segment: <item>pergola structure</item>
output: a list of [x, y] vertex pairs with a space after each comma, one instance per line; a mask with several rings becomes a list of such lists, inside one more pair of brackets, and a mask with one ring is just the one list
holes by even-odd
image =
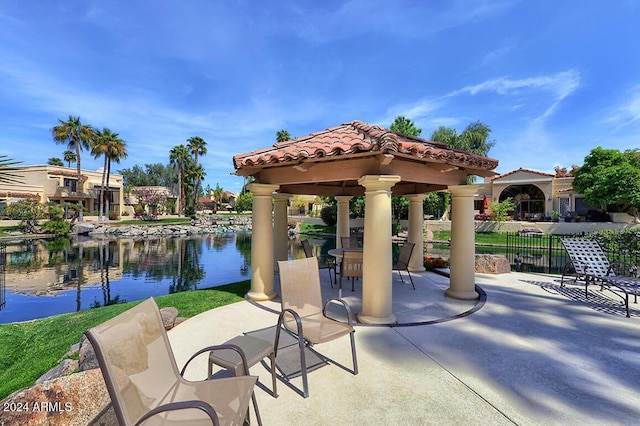
[[340, 248], [340, 237], [349, 235], [349, 200], [354, 196], [365, 195], [362, 311], [357, 318], [362, 322], [383, 324], [396, 322], [392, 310], [392, 249], [391, 234], [392, 220], [391, 195], [404, 195], [410, 200], [408, 241], [416, 244], [410, 263], [410, 271], [423, 271], [423, 201], [426, 193], [446, 189], [453, 194], [450, 288], [446, 292], [448, 296], [461, 299], [475, 299], [479, 295], [475, 292], [473, 202], [477, 187], [466, 184], [468, 175], [494, 176], [497, 160], [454, 149], [445, 144], [402, 135], [383, 128], [358, 121], [353, 121], [289, 141], [277, 143], [268, 148], [234, 156], [233, 160], [237, 175], [254, 177], [251, 187], [253, 195], [252, 271], [251, 290], [247, 296], [254, 300], [270, 300], [276, 296], [274, 289], [274, 267], [276, 260], [287, 260], [287, 202], [295, 194], [335, 196], [338, 202], [336, 241]]

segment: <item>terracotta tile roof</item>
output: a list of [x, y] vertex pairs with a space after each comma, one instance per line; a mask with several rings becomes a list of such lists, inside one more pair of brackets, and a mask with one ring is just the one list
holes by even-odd
[[357, 121], [347, 123], [305, 136], [288, 141], [276, 143], [272, 147], [234, 156], [233, 160], [235, 169], [253, 166], [266, 166], [289, 162], [299, 162], [303, 160], [327, 157], [333, 157], [337, 159], [342, 156], [361, 153], [379, 153], [402, 154], [415, 158], [465, 167], [488, 170], [494, 170], [498, 164], [497, 160], [450, 148], [447, 144], [429, 141], [421, 138], [404, 136], [381, 127]]
[[505, 177], [519, 172], [523, 172], [535, 174], [547, 177], [555, 177], [555, 174], [551, 174], [533, 170], [524, 168], [523, 169], [522, 167], [517, 169], [501, 175], [497, 176], [491, 180], [495, 180], [500, 179]]

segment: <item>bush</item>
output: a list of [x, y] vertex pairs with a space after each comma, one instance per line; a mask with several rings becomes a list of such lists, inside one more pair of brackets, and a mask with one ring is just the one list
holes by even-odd
[[328, 226], [335, 226], [337, 222], [337, 205], [331, 206], [326, 206], [321, 209], [320, 216], [324, 223]]
[[247, 192], [240, 194], [236, 202], [236, 211], [240, 213], [247, 211], [252, 211], [253, 196], [252, 192]]
[[108, 216], [109, 218], [109, 220], [116, 220], [118, 219], [118, 215], [115, 211], [111, 211]]
[[450, 267], [449, 266], [449, 262], [441, 257], [434, 258], [428, 256], [424, 256], [424, 266], [426, 270], [431, 271], [435, 269], [444, 268]]
[[70, 226], [68, 222], [64, 220], [60, 219], [58, 220], [52, 220], [47, 222], [43, 225], [43, 229], [48, 233], [60, 236], [61, 235], [67, 235], [70, 231]]

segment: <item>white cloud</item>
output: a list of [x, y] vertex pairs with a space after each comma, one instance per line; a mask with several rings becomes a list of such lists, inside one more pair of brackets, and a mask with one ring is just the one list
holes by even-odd
[[619, 106], [615, 107], [611, 113], [606, 117], [605, 122], [608, 123], [616, 124], [618, 129], [628, 126], [640, 121], [640, 84], [631, 90], [626, 98]]

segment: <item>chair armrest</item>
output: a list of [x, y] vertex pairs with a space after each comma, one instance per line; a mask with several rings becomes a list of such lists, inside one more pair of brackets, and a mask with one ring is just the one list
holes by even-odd
[[629, 277], [638, 277], [638, 267], [634, 264], [629, 262], [621, 261], [611, 261], [609, 267], [607, 271], [607, 276], [615, 275], [619, 275]]
[[246, 356], [241, 348], [235, 345], [229, 344], [223, 344], [221, 345], [217, 345], [206, 347], [201, 349], [191, 356], [182, 369], [179, 375], [183, 376], [185, 372], [187, 367], [192, 360], [203, 353], [208, 352], [227, 349], [236, 351], [241, 357], [244, 369], [246, 375], [248, 375], [249, 370], [247, 361]]
[[342, 305], [345, 309], [347, 316], [347, 321], [350, 326], [353, 326], [352, 319], [353, 315], [351, 310], [348, 304], [343, 299], [337, 298], [329, 298], [325, 303], [323, 307], [323, 315], [326, 317], [334, 320], [337, 321], [336, 319], [329, 317], [326, 313], [326, 309], [330, 302], [331, 303], [338, 303]]
[[186, 400], [188, 401], [173, 402], [156, 407], [143, 415], [135, 424], [136, 426], [141, 424], [149, 418], [157, 414], [169, 411], [185, 409], [198, 409], [205, 412], [210, 418], [214, 426], [219, 426], [219, 419], [213, 407], [209, 404], [200, 400]]
[[279, 339], [281, 330], [284, 320], [284, 316], [288, 313], [292, 315], [296, 323], [297, 333], [298, 338], [301, 349], [304, 343], [303, 341], [304, 337], [302, 323], [301, 319], [298, 313], [292, 309], [288, 308], [282, 311], [279, 316], [277, 325], [276, 334], [274, 345], [274, 356], [277, 356], [277, 352], [279, 344]]

